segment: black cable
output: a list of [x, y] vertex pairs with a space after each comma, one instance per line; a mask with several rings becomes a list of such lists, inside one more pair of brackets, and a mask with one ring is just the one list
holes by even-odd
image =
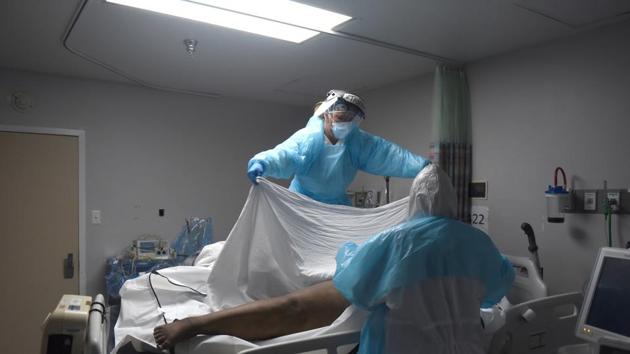
[[[153, 273], [152, 271], [149, 275], [148, 279], [151, 290], [157, 302], [159, 308], [161, 309], [162, 307], [158, 297], [152, 284], [151, 276]], [[169, 324], [168, 323], [165, 317], [164, 312], [161, 312], [161, 314], [165, 324]]]
[[[164, 278], [171, 284], [177, 286], [186, 288], [192, 291], [197, 294], [204, 296], [208, 296], [205, 294], [191, 287], [184, 285], [175, 283], [172, 281], [167, 277], [163, 275], [156, 270], [152, 270], [149, 274], [149, 275], [148, 279], [151, 290], [156, 300], [159, 309], [163, 308], [162, 307], [161, 302], [160, 302], [156, 292], [152, 284], [151, 275], [154, 274], [158, 275]], [[168, 324], [167, 320], [166, 320], [164, 312], [162, 312], [162, 317], [164, 321], [165, 324]]]
[[168, 277], [163, 275], [156, 270], [154, 270], [150, 273], [158, 275], [166, 279], [170, 284], [181, 287], [186, 288], [194, 292], [199, 295], [203, 296], [207, 296], [207, 294], [201, 292], [191, 287], [181, 284], [179, 284], [175, 283], [168, 278]]

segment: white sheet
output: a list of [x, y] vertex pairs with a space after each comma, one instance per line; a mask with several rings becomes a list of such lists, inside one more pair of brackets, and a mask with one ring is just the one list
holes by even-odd
[[[210, 256], [204, 264], [212, 267], [177, 267], [159, 271], [171, 279], [208, 294], [205, 298], [187, 289], [171, 285], [163, 278], [152, 274], [151, 279], [167, 320], [211, 312], [256, 300], [285, 294], [331, 278], [336, 266], [334, 258], [340, 245], [348, 240], [359, 243], [383, 230], [398, 224], [406, 219], [408, 210], [408, 197], [375, 209], [362, 209], [324, 204], [288, 190], [263, 179], [259, 179], [259, 185], [252, 187], [242, 211], [215, 262]], [[113, 353], [129, 341], [139, 348], [142, 344], [154, 346], [152, 332], [154, 327], [164, 322], [148, 283], [149, 277], [145, 275], [125, 283], [121, 291], [121, 313], [115, 328], [116, 346]], [[229, 336], [198, 336], [176, 347], [177, 353], [233, 353], [260, 345], [360, 328], [366, 315], [363, 311], [350, 306], [331, 326], [254, 343]], [[208, 254], [217, 254], [214, 250]]]

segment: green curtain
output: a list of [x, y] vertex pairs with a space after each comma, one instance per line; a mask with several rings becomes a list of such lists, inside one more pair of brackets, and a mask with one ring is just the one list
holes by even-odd
[[441, 64], [436, 67], [434, 81], [433, 124], [433, 140], [431, 146], [431, 160], [437, 164], [448, 174], [452, 181], [458, 197], [457, 219], [470, 223], [470, 204], [469, 189], [472, 173], [472, 141], [470, 99], [469, 89], [465, 69], [461, 67], [455, 67]]

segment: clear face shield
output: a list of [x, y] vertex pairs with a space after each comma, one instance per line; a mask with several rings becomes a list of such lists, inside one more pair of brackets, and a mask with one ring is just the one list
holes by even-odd
[[329, 116], [333, 123], [352, 123], [358, 127], [364, 118], [364, 113], [357, 107], [351, 104], [349, 104], [341, 99], [337, 99], [335, 103], [330, 106], [326, 112]]
[[333, 136], [339, 140], [344, 139], [358, 127], [365, 117], [363, 102], [359, 97], [341, 90], [331, 90], [326, 99], [317, 109], [314, 113], [315, 116], [324, 118], [327, 124], [330, 124]]
[[338, 97], [332, 105], [328, 105], [328, 109], [323, 113], [326, 124], [330, 124], [330, 128], [333, 136], [339, 140], [343, 140], [357, 128], [363, 120], [364, 114], [359, 108], [342, 100]]
[[314, 115], [320, 117], [325, 113], [330, 113], [333, 122], [354, 122], [358, 125], [365, 118], [365, 114], [362, 108], [363, 104], [361, 99], [357, 96], [340, 90], [331, 90], [328, 94], [326, 100], [321, 104], [319, 106], [314, 113]]

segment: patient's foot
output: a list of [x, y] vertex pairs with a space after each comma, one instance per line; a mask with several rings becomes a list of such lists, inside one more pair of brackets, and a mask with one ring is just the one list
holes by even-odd
[[192, 324], [190, 319], [186, 318], [181, 320], [176, 320], [173, 322], [168, 324], [155, 327], [153, 333], [155, 341], [159, 348], [166, 349], [172, 348], [178, 343], [194, 336], [195, 335], [192, 329]]

